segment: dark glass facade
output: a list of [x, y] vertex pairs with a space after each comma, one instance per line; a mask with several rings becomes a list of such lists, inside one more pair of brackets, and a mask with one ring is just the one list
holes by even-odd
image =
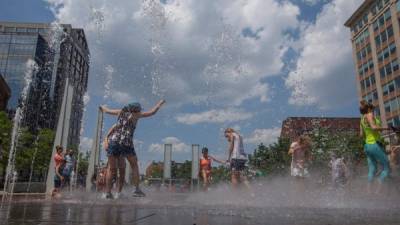
[[[51, 71], [46, 66], [46, 62], [52, 59], [49, 53], [49, 48], [46, 41], [40, 34], [31, 33], [25, 33], [5, 32], [0, 34], [0, 71], [13, 93], [8, 103], [8, 108], [11, 112], [20, 105], [21, 93], [25, 85], [25, 77], [28, 72], [32, 75], [32, 80], [27, 97], [26, 111], [28, 112], [25, 117], [24, 124], [32, 129], [47, 127], [51, 127], [49, 120], [49, 109], [50, 103], [48, 94], [50, 89], [48, 81], [51, 77]], [[34, 62], [35, 66], [29, 63], [29, 61]]]
[[81, 122], [83, 114], [83, 97], [87, 90], [89, 70], [89, 51], [84, 32], [82, 29], [76, 29], [67, 24], [60, 24], [63, 34], [61, 39], [63, 40], [59, 49], [52, 49], [48, 47], [51, 40], [51, 32], [53, 28], [51, 24], [35, 23], [22, 23], [0, 22], [0, 73], [3, 74], [13, 93], [12, 98], [9, 102], [8, 107], [11, 111], [19, 105], [18, 100], [24, 84], [24, 77], [26, 70], [26, 63], [30, 59], [34, 60], [38, 66], [36, 71], [35, 71], [28, 100], [27, 110], [30, 112], [26, 123], [34, 127], [48, 127], [54, 129], [56, 128], [60, 110], [62, 103], [65, 84], [67, 77], [74, 87], [74, 93], [68, 143], [69, 147], [79, 147], [80, 137]]

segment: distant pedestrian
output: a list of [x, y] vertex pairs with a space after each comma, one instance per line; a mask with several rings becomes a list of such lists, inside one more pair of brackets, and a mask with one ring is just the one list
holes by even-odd
[[291, 144], [288, 154], [292, 156], [291, 167], [291, 176], [296, 179], [296, 190], [300, 192], [305, 192], [305, 179], [309, 177], [309, 173], [308, 166], [311, 160], [311, 141], [309, 137], [305, 135], [302, 135], [297, 138], [297, 140]]
[[63, 174], [64, 178], [63, 187], [70, 187], [71, 177], [72, 174], [76, 167], [76, 161], [74, 157], [74, 150], [70, 149], [68, 149], [64, 157], [65, 161], [65, 165], [63, 169]]
[[337, 154], [332, 152], [331, 155], [330, 165], [331, 169], [331, 178], [332, 184], [335, 189], [343, 189], [345, 186], [347, 182], [348, 174], [347, 170], [348, 171], [344, 158], [342, 157], [337, 156]]

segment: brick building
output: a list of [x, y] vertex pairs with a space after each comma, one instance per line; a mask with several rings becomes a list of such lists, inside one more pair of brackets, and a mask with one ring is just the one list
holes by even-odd
[[312, 117], [289, 117], [283, 121], [282, 126], [280, 138], [288, 138], [292, 141], [296, 139], [299, 135], [310, 133], [316, 128], [324, 128], [328, 130], [328, 132], [336, 133], [341, 132], [351, 133], [358, 134], [360, 126], [360, 118], [346, 118]]

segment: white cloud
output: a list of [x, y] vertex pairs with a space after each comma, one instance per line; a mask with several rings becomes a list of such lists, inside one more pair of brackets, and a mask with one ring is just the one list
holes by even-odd
[[[299, 24], [297, 17], [300, 13], [299, 8], [288, 1], [266, 0], [221, 0], [217, 1], [211, 0], [198, 1], [192, 0], [174, 0], [164, 4], [154, 0], [137, 1], [125, 0], [91, 1], [70, 0], [46, 0], [54, 5], [57, 19], [63, 23], [71, 23], [75, 27], [81, 27], [85, 29], [91, 53], [91, 72], [89, 90], [99, 96], [110, 96], [121, 103], [126, 103], [131, 95], [138, 99], [147, 98], [166, 98], [170, 104], [207, 104], [211, 103], [226, 106], [239, 105], [249, 99], [256, 99], [263, 103], [270, 99], [269, 86], [261, 81], [266, 77], [278, 74], [284, 65], [282, 57], [291, 41], [286, 34], [287, 30], [296, 28]], [[112, 91], [97, 88], [111, 85], [110, 74], [106, 68], [110, 64], [117, 72], [112, 74]], [[248, 30], [247, 35], [242, 35], [244, 30]]]
[[244, 139], [244, 142], [247, 143], [258, 145], [258, 144], [262, 143], [266, 145], [271, 144], [277, 141], [278, 137], [280, 136], [281, 128], [275, 127], [274, 128], [268, 129], [255, 129], [252, 134], [248, 137]]
[[246, 120], [250, 119], [254, 116], [253, 115], [252, 113], [241, 110], [230, 108], [229, 109], [221, 110], [212, 110], [199, 113], [191, 113], [178, 115], [176, 118], [177, 122], [185, 124], [190, 125], [201, 123], [219, 123], [234, 122]]
[[109, 91], [111, 92], [111, 96], [112, 100], [116, 101], [117, 103], [124, 104], [124, 105], [129, 103], [132, 102], [133, 98], [129, 93], [125, 92], [118, 91], [116, 90], [112, 90], [114, 91]]
[[176, 137], [167, 137], [162, 140], [162, 143], [154, 143], [150, 144], [149, 148], [149, 152], [154, 153], [164, 153], [164, 144], [172, 144], [172, 146], [173, 152], [178, 153], [185, 153], [189, 152], [190, 148], [190, 146], [183, 142], [179, 139]]
[[330, 0], [301, 0], [306, 4], [312, 6], [313, 6], [319, 3], [326, 3]]
[[81, 152], [90, 151], [92, 147], [93, 143], [93, 139], [91, 138], [85, 137], [81, 137], [80, 146], [80, 150]]
[[289, 103], [296, 105], [317, 105], [321, 108], [327, 108], [346, 104], [357, 98], [354, 70], [354, 66], [352, 58], [352, 49], [350, 39], [350, 30], [343, 25], [346, 20], [362, 2], [361, 0], [334, 0], [323, 8], [315, 23], [305, 27], [301, 33], [300, 45], [302, 49], [300, 56], [297, 62], [296, 69], [291, 71], [286, 81], [286, 86], [292, 91]]

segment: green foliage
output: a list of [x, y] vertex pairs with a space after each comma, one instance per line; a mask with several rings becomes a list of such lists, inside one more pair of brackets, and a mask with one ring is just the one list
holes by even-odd
[[78, 160], [79, 158], [78, 165], [78, 174], [85, 175], [87, 175], [88, 167], [89, 163], [90, 153], [88, 152], [85, 153], [79, 152], [79, 155]]
[[214, 185], [216, 183], [227, 181], [231, 180], [230, 179], [230, 170], [224, 166], [222, 165], [220, 165], [220, 166], [212, 168], [212, 177]]
[[[48, 129], [44, 129], [40, 130], [36, 136], [29, 132], [28, 128], [23, 128], [20, 132], [16, 155], [16, 170], [24, 172], [21, 175], [26, 177], [21, 177], [22, 179], [26, 179], [31, 170], [31, 165], [33, 170], [33, 174], [40, 175], [44, 176], [48, 171], [48, 167], [51, 157], [54, 139], [54, 131]], [[32, 163], [34, 159], [34, 163]]]
[[10, 148], [11, 138], [12, 126], [12, 122], [8, 117], [8, 116], [4, 111], [0, 111], [0, 175], [3, 176], [5, 172], [7, 166], [8, 158], [8, 153]]
[[177, 179], [185, 179], [190, 180], [191, 178], [191, 173], [192, 161], [186, 160], [185, 162], [179, 165], [179, 168], [176, 163], [173, 163], [171, 167], [172, 178]]
[[325, 169], [328, 168], [328, 163], [330, 160], [332, 152], [339, 157], [343, 157], [348, 160], [355, 161], [359, 161], [365, 158], [362, 150], [363, 148], [363, 142], [362, 138], [357, 135], [353, 133], [345, 132], [329, 133], [326, 129], [322, 128], [317, 128], [309, 135], [312, 141], [312, 146], [311, 150], [312, 158], [312, 167]]
[[290, 165], [290, 155], [289, 157], [288, 152], [290, 145], [289, 140], [285, 139], [278, 139], [277, 142], [267, 146], [261, 143], [255, 150], [253, 154], [249, 156], [249, 163], [252, 168], [259, 170], [264, 174], [284, 174], [288, 172], [288, 165]]
[[[312, 161], [310, 163], [311, 169], [317, 169], [325, 172], [328, 168], [332, 152], [339, 156], [343, 157], [347, 160], [354, 162], [359, 162], [365, 158], [363, 151], [363, 139], [354, 133], [344, 132], [338, 132], [335, 134], [328, 132], [326, 128], [316, 127], [309, 135], [312, 142], [310, 151], [311, 150]], [[286, 139], [279, 139], [277, 142], [268, 146], [261, 144], [255, 150], [253, 154], [249, 156], [250, 166], [254, 169], [259, 170], [266, 174], [286, 174], [289, 172], [291, 157], [287, 154], [290, 146], [290, 141]]]

